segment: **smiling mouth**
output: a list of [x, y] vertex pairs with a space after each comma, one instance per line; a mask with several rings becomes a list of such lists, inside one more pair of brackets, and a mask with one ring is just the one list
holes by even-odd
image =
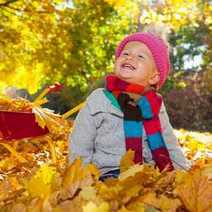
[[134, 66], [128, 63], [124, 63], [120, 66], [123, 68], [126, 68], [133, 71], [136, 69]]

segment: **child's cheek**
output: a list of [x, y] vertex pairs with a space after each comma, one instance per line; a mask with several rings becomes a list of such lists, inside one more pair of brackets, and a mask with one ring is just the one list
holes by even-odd
[[114, 65], [114, 70], [113, 70], [116, 75], [119, 71], [119, 61], [116, 61]]

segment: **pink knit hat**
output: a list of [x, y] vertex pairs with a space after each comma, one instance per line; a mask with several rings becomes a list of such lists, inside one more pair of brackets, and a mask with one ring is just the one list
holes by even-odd
[[167, 78], [170, 71], [170, 63], [168, 47], [162, 39], [151, 33], [145, 32], [138, 32], [133, 34], [129, 35], [122, 40], [117, 47], [115, 53], [116, 59], [119, 57], [126, 44], [131, 41], [139, 41], [146, 45], [149, 49], [151, 52], [156, 65], [157, 69], [159, 72], [160, 79], [159, 84], [159, 88], [163, 85]]

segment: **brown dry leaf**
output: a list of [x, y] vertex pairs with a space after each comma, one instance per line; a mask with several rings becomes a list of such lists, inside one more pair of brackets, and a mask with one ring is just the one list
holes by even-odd
[[127, 170], [132, 166], [135, 164], [134, 161], [133, 162], [135, 152], [134, 151], [130, 149], [130, 150], [127, 151], [127, 152], [122, 158], [120, 162], [120, 171], [121, 173]]
[[212, 184], [200, 169], [197, 169], [192, 172], [188, 173], [187, 174], [184, 178], [184, 181], [176, 187], [176, 192], [180, 199], [181, 199], [185, 206], [189, 211], [196, 212], [208, 212], [212, 211]]
[[179, 199], [175, 199], [169, 198], [164, 195], [160, 195], [157, 199], [155, 192], [150, 192], [148, 193], [139, 199], [144, 203], [150, 205], [165, 212], [175, 212], [178, 207], [181, 206], [181, 203]]

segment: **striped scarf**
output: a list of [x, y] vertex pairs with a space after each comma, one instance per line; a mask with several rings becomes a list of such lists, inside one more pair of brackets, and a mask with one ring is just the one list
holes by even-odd
[[[128, 83], [120, 79], [113, 75], [109, 75], [106, 79], [106, 89], [110, 92], [115, 96], [124, 115], [124, 122], [123, 120], [125, 138], [126, 150], [132, 149], [135, 153], [134, 160], [135, 163], [143, 163], [142, 149], [142, 145], [143, 127], [146, 133], [148, 145], [151, 151], [154, 160], [156, 164], [160, 171], [165, 170], [170, 171], [174, 169], [167, 149], [161, 132], [161, 126], [160, 122], [159, 117], [160, 108], [162, 103], [162, 97], [152, 90], [144, 92], [144, 87], [142, 86]], [[127, 94], [130, 93], [142, 95], [136, 103], [132, 98]]]

